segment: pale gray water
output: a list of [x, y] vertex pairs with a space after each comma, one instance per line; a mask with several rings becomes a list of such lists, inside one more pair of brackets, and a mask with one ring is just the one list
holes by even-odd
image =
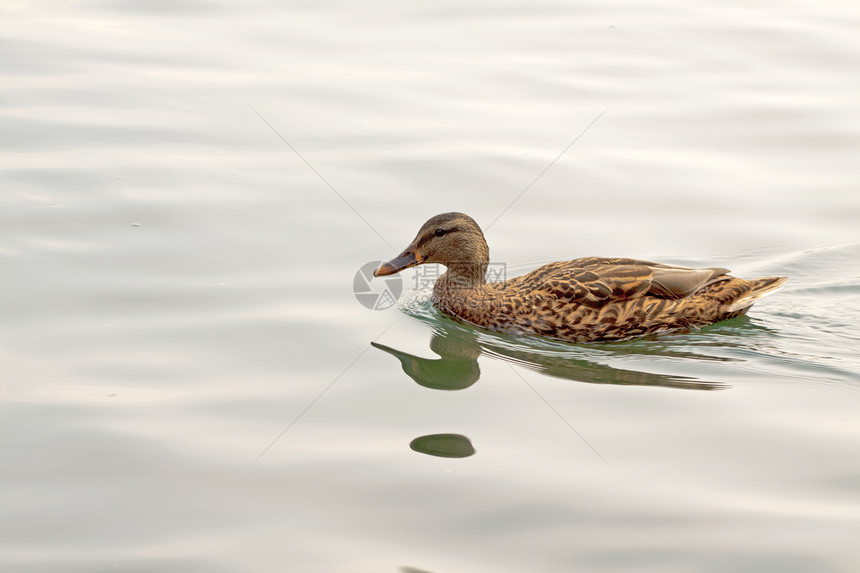
[[[0, 570], [21, 572], [350, 571], [854, 572], [860, 531], [860, 302], [860, 7], [850, 2], [381, 3], [137, 2], [28, 3], [10, 0], [0, 8], [0, 262], [3, 277], [0, 304]], [[547, 261], [590, 255], [632, 256], [683, 264], [730, 267], [739, 276], [789, 275], [792, 281], [742, 319], [695, 333], [613, 345], [558, 346], [463, 330], [414, 300], [383, 311], [366, 310], [352, 295], [354, 275], [363, 264], [399, 253], [428, 216], [451, 209], [469, 213], [487, 229], [492, 258], [516, 275]], [[597, 121], [535, 182], [535, 178], [597, 117]]]

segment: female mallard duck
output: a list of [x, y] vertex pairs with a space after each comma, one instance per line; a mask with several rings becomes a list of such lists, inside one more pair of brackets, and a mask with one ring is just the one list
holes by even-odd
[[581, 342], [620, 340], [679, 329], [700, 327], [744, 314], [753, 303], [781, 286], [787, 277], [774, 277], [746, 280], [730, 276], [725, 268], [696, 269], [632, 259], [591, 257], [547, 264], [525, 275], [501, 282], [488, 283], [485, 278], [489, 260], [489, 251], [481, 229], [471, 217], [461, 213], [444, 213], [431, 218], [422, 226], [413, 242], [397, 257], [379, 267], [373, 275], [386, 276], [423, 263], [440, 263], [449, 269], [436, 282], [433, 289], [433, 305], [445, 314], [480, 327], [503, 332], [535, 334], [566, 341]]

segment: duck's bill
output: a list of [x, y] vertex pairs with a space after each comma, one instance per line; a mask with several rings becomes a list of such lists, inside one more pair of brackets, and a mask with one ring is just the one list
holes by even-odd
[[386, 276], [394, 274], [406, 269], [417, 265], [422, 262], [415, 256], [414, 252], [408, 250], [390, 261], [382, 263], [374, 272], [374, 277]]

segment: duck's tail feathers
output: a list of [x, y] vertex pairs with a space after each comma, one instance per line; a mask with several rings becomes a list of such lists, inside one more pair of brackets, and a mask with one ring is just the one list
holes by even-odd
[[781, 287], [789, 277], [769, 277], [752, 280], [753, 286], [751, 290], [731, 304], [728, 310], [730, 312], [744, 311], [757, 301], [771, 294]]

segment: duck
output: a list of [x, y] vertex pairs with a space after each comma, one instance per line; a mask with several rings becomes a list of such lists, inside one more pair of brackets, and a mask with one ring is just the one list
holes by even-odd
[[449, 212], [432, 217], [422, 225], [413, 241], [396, 257], [382, 264], [373, 272], [376, 277], [392, 275], [417, 265], [437, 263], [448, 268], [434, 283], [431, 300], [434, 307], [454, 320], [492, 331], [520, 335], [534, 335], [566, 342], [582, 343], [619, 341], [677, 331], [688, 331], [744, 315], [754, 303], [782, 286], [788, 277], [777, 276], [747, 280], [731, 276], [726, 268], [693, 268], [628, 258], [587, 257], [544, 265], [524, 275], [497, 282], [488, 282], [489, 249], [481, 228], [474, 219], [463, 213]]

